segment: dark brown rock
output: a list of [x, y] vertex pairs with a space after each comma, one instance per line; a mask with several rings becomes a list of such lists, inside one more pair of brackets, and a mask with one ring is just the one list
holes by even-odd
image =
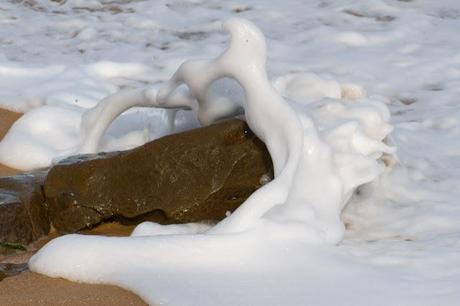
[[50, 229], [49, 221], [41, 189], [44, 178], [44, 174], [26, 174], [8, 177], [0, 177], [0, 242], [27, 244], [48, 233]]
[[261, 186], [261, 177], [272, 176], [272, 165], [270, 157], [264, 145], [249, 129], [243, 121], [234, 119], [222, 123], [162, 138], [146, 144], [133, 150], [88, 156], [78, 156], [65, 160], [51, 169], [45, 182], [44, 189], [52, 223], [59, 232], [72, 232], [95, 225], [106, 220], [117, 220], [126, 223], [137, 223], [143, 220], [150, 220], [162, 223], [179, 223], [222, 219], [227, 211], [233, 211], [252, 193]]
[[27, 263], [16, 264], [10, 263], [0, 263], [0, 281], [7, 277], [13, 276], [21, 273], [28, 270], [28, 266]]

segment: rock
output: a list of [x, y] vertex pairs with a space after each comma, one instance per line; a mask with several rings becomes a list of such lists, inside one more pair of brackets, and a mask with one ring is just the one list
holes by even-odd
[[7, 277], [13, 276], [21, 273], [28, 270], [28, 264], [26, 263], [17, 264], [7, 263], [0, 263], [0, 281]]
[[0, 177], [0, 242], [26, 244], [48, 233], [50, 229], [49, 221], [41, 189], [41, 184], [44, 179], [43, 174], [25, 174], [8, 177]]
[[251, 132], [246, 124], [240, 120], [234, 119], [210, 126], [161, 138], [129, 151], [72, 157], [61, 162], [50, 170], [44, 186], [44, 190], [52, 224], [61, 233], [73, 232], [96, 225], [101, 222], [116, 220], [125, 223], [138, 223], [144, 220], [150, 220], [165, 224], [204, 221], [216, 221], [222, 219], [228, 211], [234, 210], [268, 178], [272, 177], [272, 163], [264, 144]]
[[0, 242], [0, 260], [2, 259], [3, 255], [7, 255], [14, 254], [18, 252], [22, 252], [27, 250], [26, 246], [25, 246], [21, 244], [14, 243], [10, 243]]

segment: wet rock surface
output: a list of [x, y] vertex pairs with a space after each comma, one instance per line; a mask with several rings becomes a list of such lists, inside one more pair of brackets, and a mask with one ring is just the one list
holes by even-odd
[[128, 151], [72, 157], [53, 167], [49, 172], [44, 185], [44, 191], [51, 221], [55, 228], [62, 233], [73, 232], [96, 225], [104, 221], [114, 220], [127, 224], [150, 220], [165, 224], [204, 221], [216, 221], [222, 219], [227, 212], [235, 209], [268, 178], [272, 177], [272, 163], [264, 144], [252, 133], [243, 121], [234, 119], [218, 124], [165, 137]]
[[28, 266], [27, 263], [16, 264], [8, 263], [0, 263], [0, 281], [7, 277], [13, 276], [21, 273], [28, 270]]
[[34, 174], [26, 174], [8, 177], [0, 177], [0, 243], [17, 243], [26, 244], [35, 240], [44, 235], [48, 234], [50, 227], [46, 208], [41, 188], [44, 180], [44, 173], [38, 173]]

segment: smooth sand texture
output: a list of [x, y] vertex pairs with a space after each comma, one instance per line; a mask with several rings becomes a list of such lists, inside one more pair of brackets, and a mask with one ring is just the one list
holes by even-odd
[[16, 169], [11, 168], [4, 165], [0, 164], [0, 176], [5, 176], [14, 175], [20, 173], [20, 171]]
[[[10, 111], [2, 109], [0, 109], [0, 139], [4, 138], [3, 137], [7, 132], [11, 126], [18, 118], [22, 116], [22, 114], [20, 113]], [[4, 165], [0, 164], [0, 176], [3, 176], [16, 174], [20, 172], [19, 170], [8, 167]]]
[[139, 297], [129, 292], [113, 286], [80, 284], [71, 282], [61, 279], [54, 279], [30, 272], [25, 272], [17, 276], [7, 278], [0, 282], [0, 305], [67, 305], [76, 306], [83, 305], [87, 306], [92, 305], [96, 306], [107, 305], [146, 305]]
[[18, 118], [22, 116], [22, 114], [20, 113], [9, 111], [4, 109], [0, 109], [0, 140], [4, 136], [11, 126]]
[[[4, 306], [15, 305], [70, 305], [68, 306], [91, 305], [97, 306], [104, 305], [147, 305], [140, 298], [130, 292], [114, 286], [100, 285], [92, 285], [76, 283], [61, 279], [50, 278], [42, 275], [30, 272], [25, 272], [17, 276], [7, 278], [0, 282], [0, 305]], [[116, 236], [122, 236], [129, 235], [134, 227], [126, 227], [108, 224], [94, 230], [85, 232], [89, 234], [96, 234]], [[0, 109], [0, 140], [4, 136], [10, 127], [22, 114]], [[20, 254], [15, 254], [7, 256], [0, 256], [0, 262], [18, 263], [27, 262], [33, 252], [27, 252]], [[10, 168], [0, 164], [0, 176], [13, 175], [21, 172], [19, 170]], [[45, 242], [49, 239], [44, 239]]]

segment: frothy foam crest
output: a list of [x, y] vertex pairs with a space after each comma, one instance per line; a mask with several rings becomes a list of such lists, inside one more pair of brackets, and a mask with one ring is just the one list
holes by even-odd
[[[266, 143], [274, 164], [275, 178], [255, 192], [232, 214], [210, 229], [202, 226], [180, 225], [162, 229], [155, 235], [156, 229], [162, 226], [144, 224], [136, 229], [133, 237], [125, 238], [90, 237], [71, 235], [53, 240], [33, 257], [29, 264], [32, 271], [86, 282], [115, 284], [132, 290], [151, 303], [162, 302], [161, 297], [172, 294], [173, 280], [169, 288], [160, 281], [197, 266], [207, 271], [223, 271], [222, 262], [244, 266], [249, 262], [265, 262], [256, 253], [288, 241], [334, 244], [342, 239], [344, 232], [341, 213], [356, 187], [374, 180], [384, 171], [384, 164], [380, 159], [383, 154], [392, 154], [394, 150], [383, 142], [392, 129], [388, 124], [389, 113], [384, 104], [366, 99], [355, 101], [324, 99], [305, 104], [285, 100], [272, 86], [265, 71], [266, 51], [264, 36], [251, 22], [241, 19], [232, 19], [224, 23], [224, 29], [232, 34], [231, 46], [215, 60], [186, 61], [162, 88], [143, 89], [120, 94], [100, 103], [84, 120], [96, 124], [99, 117], [96, 111], [99, 106], [107, 116], [101, 128], [124, 108], [139, 104], [157, 107], [192, 109], [204, 125], [221, 118], [233, 115], [243, 107], [248, 124], [257, 136]], [[245, 92], [245, 101], [240, 104], [227, 97], [216, 100], [216, 95], [210, 89], [213, 83], [223, 78], [235, 79]], [[126, 261], [137, 267], [134, 271], [118, 270]], [[181, 87], [184, 83], [189, 90], [184, 92]], [[144, 265], [150, 276], [138, 265]], [[235, 257], [225, 256], [232, 251]], [[152, 288], [163, 288], [154, 292]], [[119, 103], [111, 103], [120, 98]]]

